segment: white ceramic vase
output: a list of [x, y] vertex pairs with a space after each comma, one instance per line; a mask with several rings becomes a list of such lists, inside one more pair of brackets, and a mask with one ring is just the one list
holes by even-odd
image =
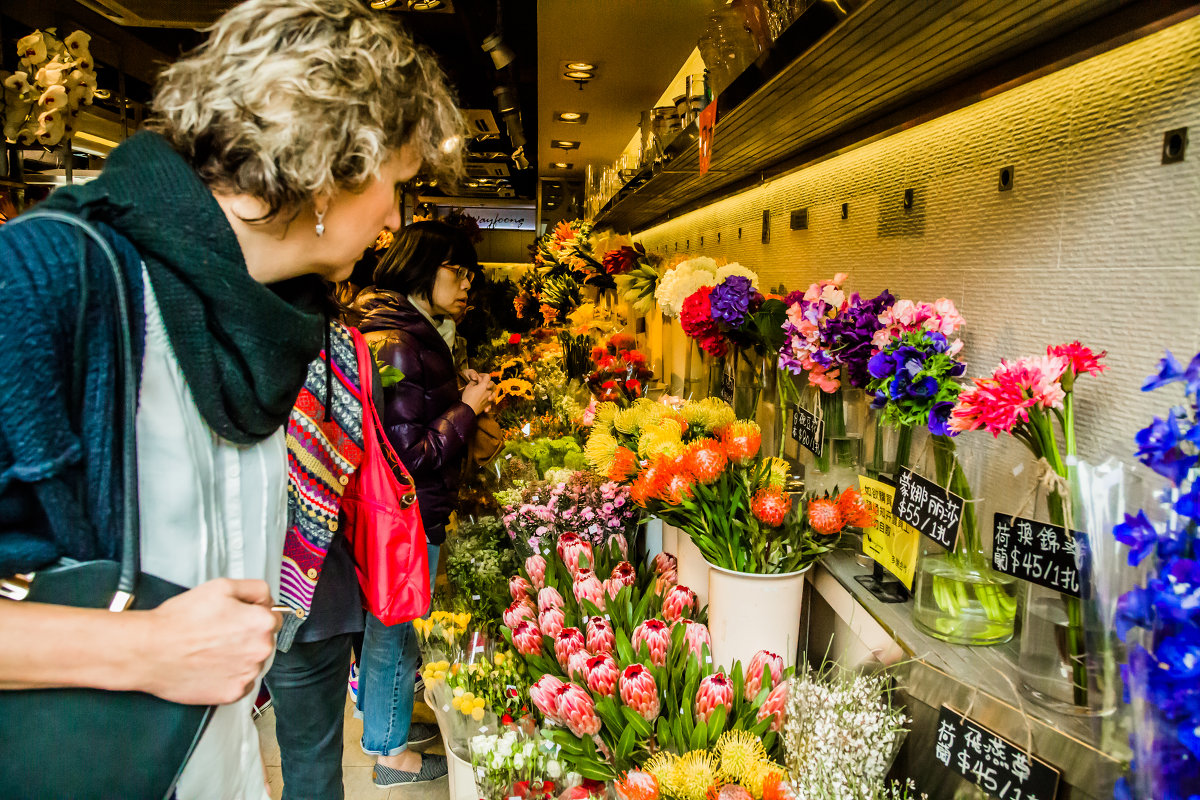
[[[686, 532], [677, 528], [673, 528], [675, 539], [675, 552], [677, 563], [678, 583], [691, 589], [697, 596], [698, 604], [701, 608], [710, 602], [710, 565]], [[670, 526], [664, 526], [664, 530]]]
[[787, 666], [794, 666], [799, 639], [806, 569], [797, 572], [775, 575], [741, 573], [709, 565], [709, 627], [712, 640], [714, 661], [727, 669], [736, 660], [742, 662], [743, 668], [758, 650], [767, 650], [780, 656]]
[[425, 695], [425, 702], [434, 712], [442, 738], [448, 766], [448, 790], [449, 800], [480, 800], [471, 764], [455, 753], [451, 745], [449, 734], [451, 727], [446, 711], [439, 706], [426, 688]]

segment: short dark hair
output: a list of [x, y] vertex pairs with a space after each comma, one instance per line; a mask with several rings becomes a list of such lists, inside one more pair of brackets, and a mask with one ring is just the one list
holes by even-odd
[[374, 281], [376, 288], [426, 298], [431, 297], [439, 268], [447, 263], [466, 268], [474, 275], [479, 271], [477, 255], [469, 238], [461, 229], [438, 221], [422, 221], [410, 224], [397, 234], [393, 243], [374, 270]]

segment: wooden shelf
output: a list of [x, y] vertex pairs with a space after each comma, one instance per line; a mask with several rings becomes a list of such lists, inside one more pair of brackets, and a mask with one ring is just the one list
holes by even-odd
[[1076, 61], [1128, 40], [1171, 19], [1197, 13], [1195, 0], [1132, 1], [1128, 0], [1030, 0], [1016, 4], [1010, 0], [869, 0], [839, 23], [818, 3], [805, 12], [779, 41], [714, 101], [718, 106], [709, 171], [700, 175], [695, 123], [667, 147], [668, 159], [661, 168], [635, 176], [599, 213], [595, 223], [622, 231], [637, 231], [793, 169], [825, 155], [973, 102], [988, 93]]

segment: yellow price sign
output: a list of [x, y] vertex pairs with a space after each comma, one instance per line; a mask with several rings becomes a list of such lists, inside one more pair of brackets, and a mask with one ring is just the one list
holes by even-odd
[[920, 534], [917, 530], [896, 518], [891, 512], [895, 488], [879, 481], [860, 475], [859, 482], [862, 499], [876, 511], [876, 525], [864, 531], [863, 544], [864, 552], [898, 578], [908, 589], [912, 589], [916, 561], [918, 557]]

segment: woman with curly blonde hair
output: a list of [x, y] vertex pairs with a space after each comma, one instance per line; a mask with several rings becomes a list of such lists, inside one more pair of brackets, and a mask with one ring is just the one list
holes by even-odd
[[[399, 228], [398, 188], [423, 168], [450, 179], [461, 171], [461, 119], [434, 60], [391, 22], [355, 0], [248, 0], [221, 17], [202, 46], [166, 69], [156, 90], [150, 127], [114, 149], [98, 180], [59, 190], [40, 206], [85, 219], [98, 229], [117, 255], [128, 293], [139, 395], [135, 429], [142, 570], [188, 589], [155, 608], [113, 613], [58, 605], [0, 602], [0, 690], [83, 686], [147, 692], [174, 702], [219, 706], [177, 782], [178, 798], [267, 798], [249, 706], [282, 620], [270, 607], [278, 591], [288, 504], [284, 425], [328, 330], [321, 302], [325, 281], [343, 280], [382, 228]], [[7, 411], [0, 420], [0, 577], [50, 568], [60, 561], [120, 558], [121, 434], [111, 422], [124, 401], [111, 380], [117, 365], [115, 284], [106, 278], [107, 258], [61, 220], [35, 214], [0, 226], [0, 401]], [[0, 766], [0, 796], [22, 795], [12, 781], [12, 765]], [[70, 771], [86, 771], [92, 753], [86, 746], [70, 753]], [[78, 327], [86, 371], [77, 375], [70, 345]], [[87, 309], [80, 309], [80, 262], [89, 282]]]

